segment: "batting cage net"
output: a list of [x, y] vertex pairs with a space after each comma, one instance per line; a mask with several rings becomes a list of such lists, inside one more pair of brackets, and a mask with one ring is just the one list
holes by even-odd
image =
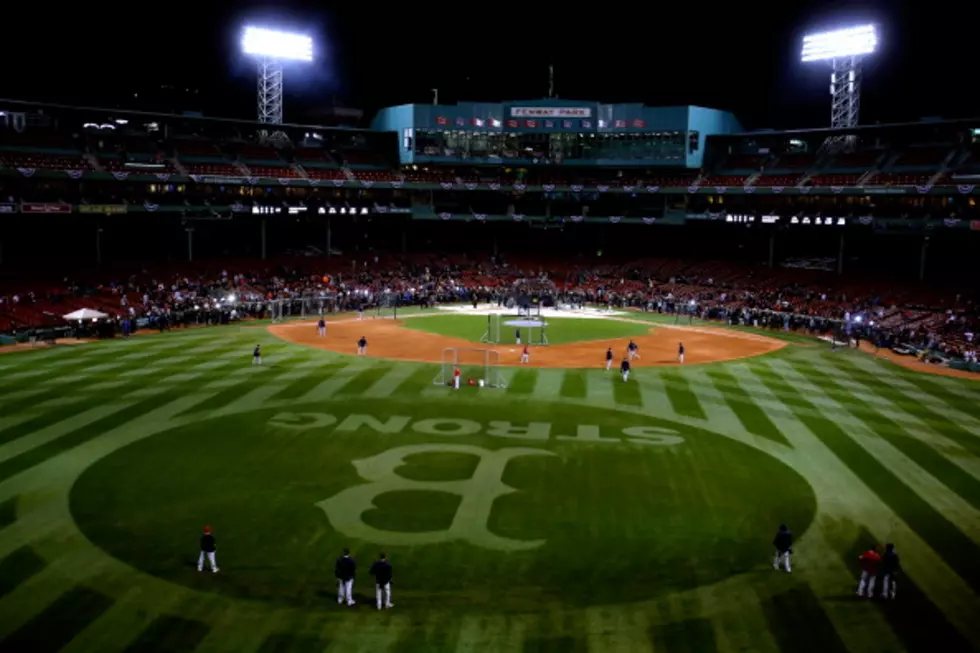
[[491, 313], [488, 317], [486, 330], [480, 341], [489, 344], [505, 344], [519, 346], [527, 345], [536, 346], [545, 346], [549, 344], [547, 333], [547, 323], [540, 318], [516, 317]]
[[434, 385], [453, 386], [454, 372], [458, 367], [460, 371], [460, 385], [499, 388], [507, 388], [506, 383], [499, 366], [499, 353], [495, 350], [471, 348], [448, 348], [443, 350], [440, 370], [433, 381]]
[[376, 318], [388, 318], [393, 319], [397, 318], [399, 298], [397, 293], [389, 292], [386, 291], [379, 294], [376, 298]]

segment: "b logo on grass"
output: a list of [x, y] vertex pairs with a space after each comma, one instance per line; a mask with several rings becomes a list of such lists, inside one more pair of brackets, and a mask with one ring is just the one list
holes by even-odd
[[[494, 501], [498, 498], [516, 491], [501, 481], [508, 461], [521, 456], [555, 456], [551, 451], [528, 448], [507, 448], [494, 451], [475, 446], [456, 444], [421, 444], [398, 447], [369, 458], [352, 461], [359, 475], [370, 483], [351, 487], [317, 504], [326, 514], [333, 527], [346, 536], [388, 546], [409, 546], [464, 541], [476, 546], [499, 551], [520, 551], [540, 547], [546, 540], [517, 540], [501, 537], [490, 532], [488, 525]], [[413, 490], [438, 491], [460, 496], [462, 500], [448, 529], [428, 532], [400, 532], [377, 529], [363, 522], [363, 515], [375, 507], [373, 499], [387, 492]], [[479, 462], [471, 478], [457, 481], [416, 481], [399, 476], [396, 472], [408, 456], [432, 452], [477, 455]]]

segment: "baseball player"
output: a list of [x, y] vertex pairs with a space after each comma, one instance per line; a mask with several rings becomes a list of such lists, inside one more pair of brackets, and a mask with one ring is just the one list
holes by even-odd
[[521, 332], [519, 327], [515, 331], [515, 341], [517, 345], [521, 345]]
[[678, 360], [680, 364], [684, 364], [685, 349], [683, 343], [679, 343], [678, 352]]
[[893, 543], [887, 543], [885, 547], [885, 552], [881, 559], [880, 568], [880, 572], [882, 576], [882, 598], [895, 600], [897, 585], [896, 578], [901, 570], [899, 555], [895, 552]]
[[[381, 553], [378, 560], [373, 563], [370, 569], [370, 574], [375, 577], [376, 587], [376, 601], [378, 610], [382, 610], [382, 607], [389, 609], [395, 607], [391, 601], [391, 593], [392, 565], [387, 561], [385, 553]], [[382, 597], [384, 594], [384, 606], [382, 603]]]
[[779, 571], [780, 561], [784, 562], [785, 571], [790, 574], [791, 568], [790, 557], [792, 553], [793, 536], [792, 533], [785, 524], [781, 524], [777, 533], [774, 538], [772, 543], [775, 549], [775, 554], [773, 560], [773, 569]]
[[200, 553], [197, 565], [198, 572], [203, 571], [204, 563], [206, 559], [212, 572], [217, 574], [219, 569], [216, 563], [215, 553], [216, 551], [216, 543], [210, 526], [205, 526], [200, 541]]
[[869, 550], [865, 552], [858, 558], [862, 571], [857, 592], [857, 596], [865, 596], [865, 589], [867, 589], [867, 598], [873, 598], [874, 588], [881, 561], [881, 556], [877, 551], [877, 547], [873, 545]]
[[366, 355], [367, 345], [368, 345], [366, 337], [362, 336], [357, 342], [357, 355]]
[[459, 367], [455, 365], [453, 375], [453, 385], [454, 389], [458, 391], [460, 387], [461, 372]]
[[326, 325], [325, 321], [322, 317], [318, 322], [317, 326], [318, 328], [318, 333], [319, 337], [325, 337], [326, 333]]
[[611, 347], [607, 349], [605, 356], [605, 367], [606, 371], [609, 371], [613, 362], [613, 351]]
[[520, 363], [524, 364], [529, 362], [529, 349], [527, 345], [525, 345], [522, 353], [520, 359]]
[[338, 581], [338, 595], [337, 600], [338, 604], [342, 604], [346, 601], [347, 606], [353, 606], [355, 602], [352, 595], [353, 583], [356, 572], [356, 561], [350, 556], [348, 548], [344, 548], [342, 556], [338, 557], [335, 563], [335, 576]]
[[628, 357], [631, 360], [640, 358], [640, 355], [638, 353], [638, 345], [631, 339], [627, 347]]
[[362, 320], [363, 318], [364, 310], [364, 306], [363, 304], [359, 304], [358, 309], [358, 320]]
[[627, 382], [630, 371], [631, 366], [628, 357], [624, 357], [621, 363], [620, 369], [624, 383]]
[[253, 350], [253, 354], [252, 365], [262, 365], [262, 359], [260, 345], [257, 344]]

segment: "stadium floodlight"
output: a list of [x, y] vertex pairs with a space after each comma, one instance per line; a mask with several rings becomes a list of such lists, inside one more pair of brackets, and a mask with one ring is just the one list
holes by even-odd
[[874, 25], [864, 25], [807, 35], [803, 39], [801, 58], [803, 62], [830, 61], [832, 66], [830, 92], [832, 99], [831, 128], [838, 129], [854, 128], [858, 125], [860, 108], [861, 66], [862, 59], [876, 50], [878, 43], [877, 31]]
[[252, 26], [244, 28], [241, 43], [243, 53], [256, 58], [258, 62], [257, 114], [259, 122], [271, 124], [281, 124], [283, 120], [283, 63], [288, 61], [305, 62], [313, 62], [313, 49], [312, 38], [306, 35], [278, 31]]

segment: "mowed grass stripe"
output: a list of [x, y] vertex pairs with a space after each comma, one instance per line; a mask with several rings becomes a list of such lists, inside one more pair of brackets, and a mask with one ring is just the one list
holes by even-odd
[[[908, 653], [932, 653], [936, 651], [970, 651], [971, 647], [960, 632], [947, 620], [940, 609], [923, 593], [909, 576], [903, 573], [898, 576], [897, 595], [894, 601], [879, 601], [875, 602], [882, 615]], [[829, 540], [834, 550], [838, 552], [843, 563], [852, 568], [856, 559], [873, 543], [878, 543], [868, 529], [860, 528], [858, 537], [851, 543]], [[876, 585], [876, 592], [882, 592], [882, 578]], [[900, 557], [902, 549], [896, 548]]]
[[775, 595], [763, 602], [762, 606], [770, 631], [774, 635], [781, 653], [848, 653], [848, 649], [834, 628], [832, 623], [821, 607], [817, 598], [808, 586], [802, 585]]
[[538, 371], [535, 369], [518, 369], [512, 376], [506, 389], [507, 394], [524, 395], [529, 395], [533, 393], [538, 379]]
[[389, 364], [375, 364], [361, 370], [355, 374], [337, 391], [336, 395], [347, 396], [359, 396], [370, 388], [379, 381], [393, 369], [393, 365]]
[[834, 398], [852, 415], [861, 421], [870, 430], [900, 451], [940, 482], [975, 508], [980, 509], [980, 481], [956, 465], [928, 444], [920, 440], [903, 434], [902, 427], [875, 409], [873, 405], [866, 402], [856, 402], [846, 390], [838, 390], [835, 379], [812, 366], [799, 362], [791, 362], [792, 367], [819, 386], [823, 392]]
[[716, 653], [718, 649], [713, 625], [709, 619], [693, 618], [674, 622], [652, 628], [651, 637], [654, 652], [665, 651], [672, 653]]
[[750, 394], [740, 386], [734, 375], [718, 366], [705, 371], [713, 384], [722, 394], [727, 405], [735, 414], [744, 428], [750, 433], [773, 441], [788, 446], [789, 442], [761, 408], [755, 402]]
[[[935, 411], [908, 395], [890, 386], [883, 385], [879, 378], [878, 382], [869, 381], [865, 384], [869, 391], [928, 424], [932, 429], [956, 442], [966, 450], [975, 455], [980, 456], [980, 437], [964, 429], [953, 420]], [[835, 367], [851, 378], [857, 380], [861, 378], [858, 369], [849, 361], [842, 359], [835, 362]], [[962, 406], [965, 401], [948, 394], [947, 399], [951, 406]], [[969, 405], [976, 412], [976, 405]]]
[[975, 592], [980, 586], [980, 548], [964, 534], [852, 439], [832, 419], [813, 417], [812, 406], [793, 385], [769, 367], [756, 364], [750, 367], [769, 389], [793, 410], [800, 409], [797, 418], [844, 463], [863, 482], [935, 551]]
[[559, 391], [560, 396], [564, 398], [581, 399], [587, 398], [588, 386], [587, 370], [570, 369], [565, 371]]
[[28, 580], [45, 569], [47, 565], [43, 559], [35, 553], [33, 549], [28, 546], [22, 546], [0, 560], [0, 598], [5, 597]]
[[347, 362], [338, 361], [325, 364], [316, 368], [296, 379], [291, 381], [269, 399], [273, 401], [296, 399], [304, 395], [319, 383], [332, 377], [340, 371], [348, 366]]
[[[64, 386], [69, 386], [85, 382], [83, 379], [96, 379], [117, 374], [121, 369], [141, 367], [141, 361], [128, 362], [123, 359], [124, 352], [110, 345], [105, 351], [96, 356], [79, 355], [67, 360], [59, 359], [59, 365], [48, 365], [39, 361], [35, 367], [39, 372], [47, 375], [49, 382], [47, 388], [51, 390]], [[0, 394], [21, 388], [26, 382], [33, 383], [34, 379], [19, 380], [14, 374], [0, 374]], [[162, 349], [154, 357], [165, 357], [172, 353], [178, 353], [187, 348], [177, 344]], [[112, 369], [89, 371], [104, 365], [112, 364]], [[67, 377], [63, 381], [59, 377]]]
[[204, 623], [171, 616], [161, 616], [156, 619], [142, 632], [138, 638], [125, 649], [126, 653], [171, 653], [179, 651], [193, 651], [209, 632], [208, 626]]
[[661, 374], [665, 383], [665, 387], [668, 398], [676, 414], [698, 419], [707, 419], [706, 415], [697, 396], [691, 389], [689, 381], [684, 376], [682, 371], [666, 369]]
[[392, 396], [399, 397], [420, 395], [425, 390], [430, 388], [434, 385], [433, 381], [438, 373], [438, 368], [434, 366], [419, 366], [411, 372], [411, 374], [398, 385], [396, 389], [392, 392]]
[[623, 382], [620, 375], [606, 377], [606, 382], [612, 384], [613, 394], [613, 399], [617, 405], [634, 406], [639, 407], [643, 405], [641, 387], [640, 383], [635, 376], [627, 382]]
[[[289, 368], [283, 365], [270, 368], [269, 369], [255, 370], [256, 374], [242, 379], [239, 383], [223, 389], [210, 397], [193, 406], [176, 417], [192, 414], [216, 411], [238, 400], [253, 387], [266, 386], [275, 381], [277, 377], [289, 372]], [[216, 373], [221, 378], [221, 369], [209, 370], [209, 375]], [[239, 367], [243, 363], [236, 361], [228, 366]]]
[[112, 606], [113, 601], [104, 595], [86, 588], [73, 588], [61, 596], [54, 602], [0, 642], [0, 653], [22, 653], [26, 651], [59, 651], [89, 624], [100, 616]]
[[185, 397], [187, 393], [183, 390], [170, 390], [151, 397], [147, 398], [110, 415], [66, 434], [59, 438], [34, 448], [29, 451], [0, 463], [0, 481], [5, 480], [16, 474], [36, 465], [40, 464], [52, 457], [86, 442], [110, 430], [138, 419], [147, 413], [157, 409], [173, 400]]

